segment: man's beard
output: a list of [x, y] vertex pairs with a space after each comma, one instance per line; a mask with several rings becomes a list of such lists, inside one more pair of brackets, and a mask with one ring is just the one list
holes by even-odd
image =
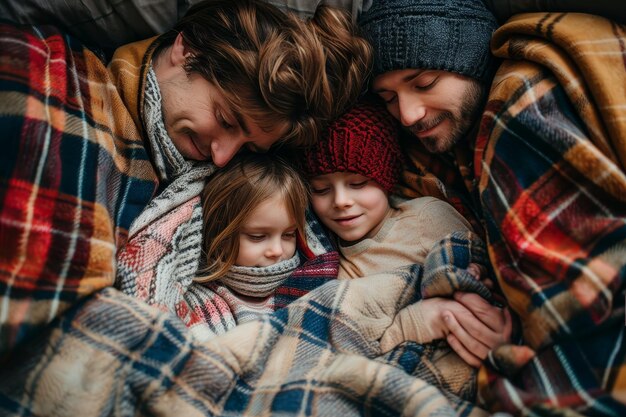
[[[409, 127], [407, 129], [420, 140], [428, 151], [432, 153], [441, 153], [449, 151], [460, 141], [463, 139], [480, 116], [482, 112], [484, 99], [484, 94], [485, 88], [476, 82], [470, 84], [466, 90], [461, 105], [457, 114], [447, 111], [441, 113], [435, 117], [424, 121], [420, 121]], [[418, 133], [429, 129], [447, 120], [452, 128], [450, 132], [435, 136], [419, 137]]]

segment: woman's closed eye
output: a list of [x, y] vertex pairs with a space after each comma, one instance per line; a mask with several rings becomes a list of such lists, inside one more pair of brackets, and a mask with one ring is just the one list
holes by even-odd
[[269, 148], [264, 148], [258, 145], [253, 142], [248, 142], [244, 145], [246, 148], [246, 149], [252, 152], [259, 153], [267, 153], [269, 150]]
[[195, 140], [197, 136], [196, 132], [189, 128], [184, 128], [183, 130], [182, 128], [182, 133], [188, 136], [189, 136], [190, 139]]

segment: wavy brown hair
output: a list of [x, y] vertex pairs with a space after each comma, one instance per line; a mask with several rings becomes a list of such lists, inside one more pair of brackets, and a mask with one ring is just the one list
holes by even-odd
[[307, 188], [297, 171], [282, 158], [272, 153], [266, 154], [246, 152], [237, 154], [225, 167], [219, 169], [208, 180], [201, 195], [203, 210], [203, 260], [199, 273], [204, 275], [195, 279], [203, 283], [221, 278], [237, 260], [239, 245], [239, 237], [242, 226], [257, 206], [269, 198], [278, 195], [284, 200], [289, 211], [296, 223], [298, 233], [303, 234], [305, 219], [305, 211], [309, 201]]
[[194, 5], [173, 29], [159, 38], [160, 45], [154, 55], [173, 43], [178, 33], [182, 34], [185, 47], [192, 51], [184, 66], [188, 73], [198, 73], [218, 88], [235, 112], [248, 115], [266, 132], [278, 126], [287, 127], [281, 141], [297, 146], [307, 146], [315, 142], [329, 122], [341, 114], [356, 101], [371, 70], [372, 50], [368, 42], [357, 33], [357, 26], [351, 21], [349, 12], [321, 5], [313, 17], [306, 23], [293, 14], [287, 14], [266, 2], [251, 0], [208, 0]]

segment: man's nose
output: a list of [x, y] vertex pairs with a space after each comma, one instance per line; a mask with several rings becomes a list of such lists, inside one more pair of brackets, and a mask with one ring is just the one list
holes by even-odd
[[421, 101], [414, 97], [410, 97], [405, 95], [405, 96], [398, 96], [399, 110], [400, 120], [403, 126], [408, 127], [412, 126], [416, 123], [420, 121], [425, 117], [426, 113], [426, 107]]
[[234, 156], [239, 150], [243, 144], [243, 141], [232, 139], [234, 138], [222, 138], [213, 140], [211, 144], [211, 154], [213, 163], [218, 167], [222, 167], [226, 165]]

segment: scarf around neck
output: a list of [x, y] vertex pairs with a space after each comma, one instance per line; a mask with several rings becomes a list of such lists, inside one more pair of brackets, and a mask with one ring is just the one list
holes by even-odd
[[232, 266], [226, 275], [219, 279], [222, 283], [238, 293], [248, 296], [255, 297], [265, 297], [269, 295], [287, 279], [300, 264], [300, 259], [297, 252], [292, 258], [264, 267], [254, 267]]
[[[147, 137], [151, 153], [152, 160], [160, 180], [165, 187], [160, 194], [153, 199], [137, 219], [133, 223], [128, 235], [132, 235], [160, 217], [189, 200], [199, 195], [203, 189], [206, 177], [210, 175], [216, 170], [216, 166], [210, 161], [194, 161], [186, 160], [176, 148], [165, 127], [161, 106], [162, 100], [157, 79], [151, 65], [147, 72], [144, 95], [143, 114]], [[201, 224], [197, 232], [201, 233]]]
[[194, 167], [194, 162], [185, 159], [175, 146], [168, 134], [165, 125], [162, 110], [162, 99], [156, 75], [151, 64], [147, 73], [144, 97], [144, 116], [146, 131], [149, 140], [149, 144], [153, 157], [153, 161], [155, 165], [160, 179], [165, 182], [169, 182], [171, 179], [190, 171]]

